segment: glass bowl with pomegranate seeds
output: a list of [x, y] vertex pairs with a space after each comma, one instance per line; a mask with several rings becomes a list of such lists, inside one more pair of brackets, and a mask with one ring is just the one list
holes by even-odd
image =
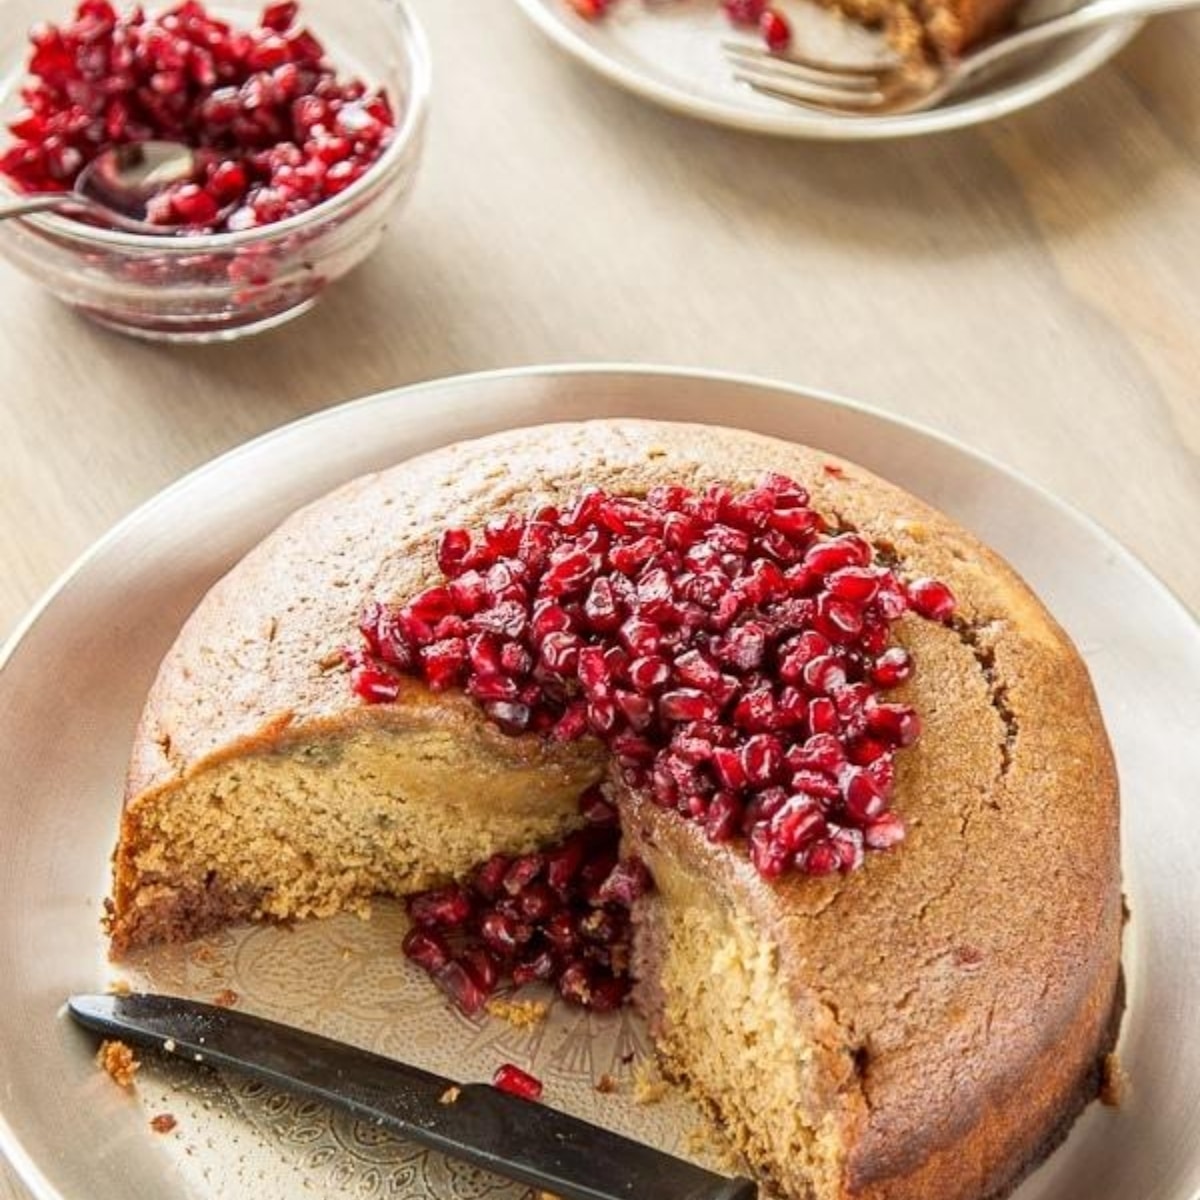
[[67, 214], [47, 213], [0, 222], [0, 253], [77, 310], [113, 328], [154, 340], [223, 341], [277, 325], [309, 309], [326, 285], [359, 264], [377, 245], [397, 201], [409, 191], [419, 162], [431, 72], [425, 38], [403, 0], [183, 0], [141, 7], [128, 0], [0, 0], [0, 196], [70, 189], [80, 170], [107, 146], [156, 139], [196, 146], [200, 165], [195, 181], [175, 185], [152, 201], [146, 219], [162, 225], [163, 234], [122, 233]]

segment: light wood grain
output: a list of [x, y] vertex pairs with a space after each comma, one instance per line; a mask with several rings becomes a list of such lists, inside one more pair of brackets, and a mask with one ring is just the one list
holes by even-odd
[[[722, 131], [651, 108], [583, 72], [542, 41], [511, 4], [479, 0], [415, 0], [434, 47], [436, 77], [430, 145], [416, 193], [375, 258], [298, 323], [241, 345], [170, 349], [124, 340], [77, 319], [6, 265], [0, 264], [0, 562], [0, 634], [7, 633], [57, 575], [114, 521], [181, 474], [242, 440], [314, 410], [381, 388], [460, 371], [552, 360], [652, 361], [742, 370], [841, 392], [955, 435], [1025, 473], [1094, 517], [1144, 559], [1193, 610], [1200, 609], [1200, 90], [1200, 16], [1157, 20], [1110, 68], [1039, 108], [980, 130], [891, 145], [804, 145]], [[0, 1171], [0, 1198], [19, 1195], [17, 1184]]]

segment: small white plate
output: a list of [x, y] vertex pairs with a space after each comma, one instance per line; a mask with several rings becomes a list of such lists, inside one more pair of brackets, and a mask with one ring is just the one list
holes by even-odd
[[[1131, 19], [1052, 42], [1029, 52], [1001, 75], [926, 113], [873, 118], [848, 118], [809, 110], [759, 93], [735, 80], [722, 52], [721, 41], [732, 36], [755, 42], [757, 35], [733, 30], [715, 0], [616, 0], [604, 18], [592, 22], [577, 15], [566, 0], [516, 0], [528, 17], [565, 51], [616, 84], [675, 111], [735, 128], [790, 137], [832, 140], [880, 140], [955, 129], [998, 118], [1038, 102], [1083, 78], [1115, 55], [1141, 27], [1142, 21]], [[806, 52], [833, 61], [870, 61], [884, 53], [881, 39], [807, 0], [775, 0], [777, 6], [790, 17], [798, 46]], [[1037, 19], [1074, 6], [1069, 0], [1031, 0], [1022, 12], [1022, 20]]]
[[[257, 1086], [148, 1059], [131, 1098], [93, 1065], [94, 1042], [61, 1016], [69, 992], [102, 990], [113, 977], [99, 923], [133, 727], [159, 660], [203, 592], [286, 514], [350, 478], [458, 439], [548, 421], [624, 415], [735, 424], [844, 454], [914, 491], [969, 527], [1017, 565], [1074, 637], [1092, 669], [1122, 770], [1127, 889], [1133, 914], [1124, 955], [1130, 997], [1120, 1049], [1133, 1089], [1119, 1111], [1094, 1106], [1012, 1200], [1196, 1200], [1200, 1183], [1196, 1122], [1200, 1075], [1194, 999], [1200, 992], [1200, 767], [1196, 729], [1200, 705], [1200, 631], [1182, 607], [1113, 539], [1045, 493], [964, 448], [907, 424], [832, 398], [742, 378], [650, 369], [555, 367], [472, 376], [420, 385], [326, 411], [237, 449], [163, 492], [105, 537], [54, 590], [0, 657], [0, 1147], [39, 1200], [291, 1199], [305, 1195], [414, 1200], [526, 1200], [527, 1191], [417, 1149], [373, 1128]], [[534, 1031], [456, 1017], [398, 951], [402, 924], [387, 907], [370, 923], [348, 918], [226, 932], [189, 945], [160, 949], [120, 976], [209, 1000], [229, 986], [245, 1008], [404, 1058], [449, 1076], [486, 1080], [499, 1062], [511, 1060], [544, 1077], [550, 1102], [686, 1155], [697, 1119], [680, 1100], [647, 1107], [594, 1091], [601, 1073], [629, 1076], [625, 1057], [645, 1050], [640, 1024], [626, 1012], [601, 1019], [557, 1009]], [[167, 1110], [180, 1120], [170, 1136], [151, 1133], [147, 1118]]]

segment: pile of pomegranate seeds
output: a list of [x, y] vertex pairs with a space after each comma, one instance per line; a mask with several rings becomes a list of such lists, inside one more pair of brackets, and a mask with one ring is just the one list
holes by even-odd
[[480, 865], [467, 881], [408, 896], [406, 903], [412, 926], [402, 945], [406, 956], [424, 969], [465, 1014], [474, 1015], [505, 980], [518, 987], [538, 980], [554, 985], [566, 1002], [603, 1012], [617, 1008], [628, 994], [629, 908], [651, 887], [647, 871], [636, 859], [618, 860], [619, 830], [616, 811], [597, 787], [586, 792], [579, 803], [586, 826], [552, 849], [515, 857], [497, 855]]
[[257, 27], [241, 31], [209, 14], [199, 0], [189, 0], [158, 16], [147, 17], [139, 6], [120, 16], [108, 0], [80, 0], [73, 20], [59, 26], [43, 24], [31, 30], [30, 80], [20, 91], [25, 107], [8, 126], [18, 140], [0, 156], [0, 171], [22, 191], [67, 191], [88, 162], [110, 146], [151, 139], [177, 141], [206, 151], [202, 179], [175, 185], [154, 198], [147, 215], [150, 222], [198, 232], [247, 230], [302, 213], [348, 187], [379, 157], [394, 133], [395, 117], [386, 93], [368, 90], [361, 81], [339, 79], [314, 34], [296, 24], [299, 6], [290, 0], [267, 5]]
[[858, 868], [866, 849], [886, 849], [905, 836], [902, 821], [890, 808], [896, 751], [918, 739], [921, 721], [910, 706], [885, 701], [882, 693], [909, 678], [914, 666], [903, 647], [889, 644], [890, 626], [908, 610], [937, 622], [951, 619], [955, 599], [945, 584], [929, 579], [902, 581], [855, 533], [831, 533], [799, 483], [770, 474], [747, 492], [716, 484], [699, 493], [682, 486], [656, 486], [643, 499], [588, 490], [569, 507], [496, 517], [479, 533], [450, 528], [441, 537], [437, 558], [446, 580], [399, 605], [373, 604], [359, 625], [366, 644], [347, 653], [354, 689], [368, 703], [396, 700], [405, 674], [418, 675], [434, 690], [464, 688], [502, 730], [570, 741], [589, 733], [605, 742], [625, 783], [701, 826], [714, 843], [745, 837], [753, 864], [768, 879], [793, 869], [813, 876]]
[[543, 1084], [539, 1079], [511, 1063], [504, 1063], [495, 1071], [493, 1078], [493, 1086], [500, 1090], [527, 1100], [538, 1101], [543, 1093]]
[[[783, 52], [791, 42], [791, 27], [786, 17], [765, 0], [720, 0], [721, 7], [734, 25], [757, 29], [768, 47], [774, 52]], [[568, 0], [573, 10], [586, 19], [594, 20], [604, 17], [613, 6], [615, 0]]]

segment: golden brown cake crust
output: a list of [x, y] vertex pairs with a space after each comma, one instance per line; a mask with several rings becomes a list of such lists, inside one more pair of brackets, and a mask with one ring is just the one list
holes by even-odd
[[[139, 887], [132, 863], [139, 805], [218, 758], [346, 726], [407, 721], [421, 705], [443, 705], [438, 718], [478, 730], [483, 718], [464, 700], [411, 692], [402, 704], [363, 707], [334, 663], [367, 599], [408, 596], [435, 577], [435, 534], [449, 525], [478, 526], [498, 511], [563, 500], [590, 486], [635, 493], [660, 482], [749, 484], [766, 469], [792, 475], [810, 488], [817, 508], [895, 555], [901, 573], [947, 580], [960, 601], [953, 629], [905, 617], [897, 629], [919, 668], [900, 696], [921, 711], [926, 734], [901, 757], [896, 806], [909, 823], [909, 838], [894, 852], [869, 855], [864, 870], [830, 880], [794, 876], [772, 885], [758, 877], [737, 847], [709, 847], [696, 828], [628, 799], [642, 836], [668, 844], [682, 863], [715, 879], [778, 945], [796, 987], [828, 1002], [857, 1059], [863, 1119], [847, 1165], [844, 1196], [872, 1200], [980, 1200], [1004, 1189], [1046, 1149], [1092, 1088], [1095, 1064], [1111, 1044], [1122, 920], [1116, 776], [1087, 671], [1063, 633], [1010, 568], [955, 524], [900, 489], [825, 453], [739, 431], [673, 424], [611, 420], [514, 431], [441, 450], [353, 483], [291, 518], [210, 593], [164, 662], [142, 720], [131, 766], [116, 890], [117, 924]], [[498, 756], [541, 755], [553, 770], [555, 750], [492, 732], [482, 734]]]

